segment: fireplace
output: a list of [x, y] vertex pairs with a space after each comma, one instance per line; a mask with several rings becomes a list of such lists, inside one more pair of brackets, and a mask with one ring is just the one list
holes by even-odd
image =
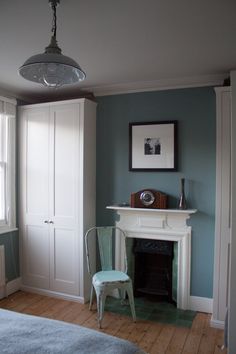
[[[119, 219], [115, 224], [126, 232], [126, 237], [136, 239], [155, 240], [176, 242], [177, 246], [177, 252], [178, 256], [177, 263], [177, 308], [184, 309], [190, 309], [189, 301], [190, 295], [190, 275], [191, 253], [191, 227], [187, 223], [187, 219], [198, 210], [156, 209], [149, 209], [113, 206], [109, 206], [106, 208], [117, 212]], [[115, 261], [118, 268], [124, 270], [123, 255], [125, 245], [117, 238]]]
[[157, 301], [166, 301], [170, 303], [174, 303], [172, 293], [173, 280], [172, 279], [173, 259], [174, 255], [173, 242], [169, 241], [144, 239], [135, 239], [133, 249], [134, 257], [134, 296], [137, 297], [142, 296]]

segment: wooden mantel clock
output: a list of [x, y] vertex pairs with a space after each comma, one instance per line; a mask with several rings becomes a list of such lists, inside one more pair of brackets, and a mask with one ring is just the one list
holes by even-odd
[[131, 201], [130, 203], [131, 207], [136, 208], [143, 208], [162, 209], [166, 209], [167, 207], [167, 195], [159, 191], [151, 189], [145, 189], [131, 194]]

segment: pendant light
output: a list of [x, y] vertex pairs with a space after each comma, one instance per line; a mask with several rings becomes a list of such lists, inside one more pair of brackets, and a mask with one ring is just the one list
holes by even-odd
[[27, 80], [42, 84], [47, 87], [53, 88], [57, 88], [63, 85], [68, 84], [73, 84], [84, 80], [86, 76], [85, 72], [81, 68], [74, 60], [62, 54], [61, 50], [58, 46], [56, 37], [57, 27], [57, 21], [56, 10], [57, 6], [60, 2], [60, 0], [49, 0], [49, 2], [53, 12], [53, 18], [52, 35], [50, 43], [45, 49], [45, 52], [43, 53], [31, 56], [19, 69], [20, 75]]

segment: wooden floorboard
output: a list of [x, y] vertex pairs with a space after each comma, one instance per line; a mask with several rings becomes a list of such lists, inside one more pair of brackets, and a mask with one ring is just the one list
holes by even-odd
[[184, 348], [187, 337], [189, 333], [189, 329], [184, 327], [176, 327], [173, 335], [168, 345], [166, 352], [166, 354], [179, 354], [183, 352], [183, 348]]
[[191, 328], [180, 327], [176, 327], [172, 325], [159, 323], [143, 320], [139, 320], [134, 324], [131, 318], [116, 314], [105, 312], [103, 323], [103, 328], [99, 330], [97, 326], [97, 317], [95, 305], [93, 310], [89, 311], [87, 303], [86, 305], [74, 302], [20, 291], [4, 299], [0, 300], [0, 307], [14, 311], [68, 322], [81, 325], [88, 328], [94, 329], [121, 338], [129, 340], [137, 345], [149, 354], [226, 354], [228, 351], [220, 349], [223, 343], [223, 331], [210, 327], [210, 315], [203, 313], [197, 313]]

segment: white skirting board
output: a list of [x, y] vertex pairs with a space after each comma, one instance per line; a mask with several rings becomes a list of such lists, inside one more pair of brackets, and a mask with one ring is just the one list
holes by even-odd
[[194, 296], [190, 296], [190, 299], [189, 304], [190, 310], [201, 312], [210, 313], [212, 313], [213, 307], [213, 300], [212, 298], [198, 297]]
[[212, 318], [211, 317], [210, 326], [212, 327], [220, 329], [224, 329], [224, 321], [215, 320]]
[[39, 294], [52, 297], [58, 298], [70, 301], [76, 301], [80, 303], [85, 303], [84, 298], [77, 296], [66, 294], [48, 290], [42, 289], [26, 286], [21, 284], [20, 289], [21, 290], [28, 292]]
[[19, 291], [21, 287], [21, 279], [20, 277], [15, 279], [11, 281], [9, 281], [6, 285], [6, 296], [8, 296], [14, 293], [15, 292]]

